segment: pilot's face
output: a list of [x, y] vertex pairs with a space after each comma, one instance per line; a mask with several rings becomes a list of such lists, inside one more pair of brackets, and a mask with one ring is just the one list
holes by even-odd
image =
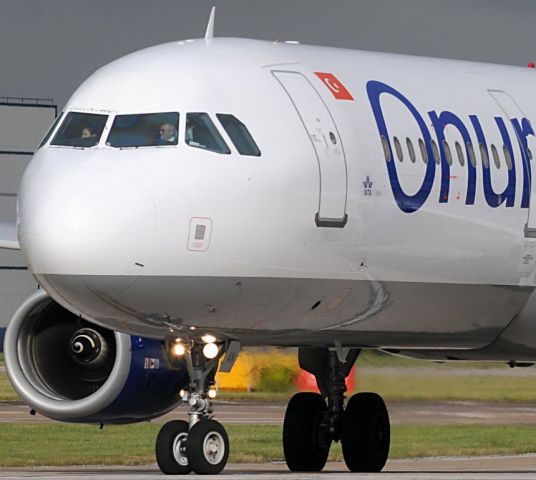
[[164, 124], [160, 127], [160, 137], [162, 140], [169, 141], [173, 141], [174, 139], [175, 133], [175, 129], [173, 125], [168, 123]]

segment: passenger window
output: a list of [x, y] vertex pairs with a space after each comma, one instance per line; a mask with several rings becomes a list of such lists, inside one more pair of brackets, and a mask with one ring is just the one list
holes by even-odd
[[472, 166], [476, 168], [477, 163], [476, 161], [476, 157], [473, 146], [471, 142], [467, 142], [467, 147], [469, 154], [469, 159]]
[[420, 152], [421, 152], [421, 156], [424, 163], [425, 164], [429, 163], [428, 162], [428, 157], [426, 147], [423, 140], [420, 137], [418, 141]]
[[396, 151], [398, 160], [401, 162], [403, 161], [403, 153], [401, 145], [399, 139], [395, 136], [393, 140], [394, 140], [395, 149]]
[[479, 143], [479, 147], [482, 161], [484, 168], [489, 168], [489, 159], [487, 150], [483, 143]]
[[106, 145], [116, 148], [133, 148], [153, 146], [164, 146], [177, 145], [178, 137], [179, 114], [175, 112], [167, 112], [165, 113], [137, 114], [117, 115], [114, 120], [111, 130], [106, 142]]
[[511, 170], [513, 166], [512, 164], [512, 160], [509, 149], [505, 146], [507, 145], [503, 145], [503, 151], [505, 159], [506, 164], [508, 169]]
[[440, 161], [440, 156], [439, 152], [438, 147], [435, 141], [432, 138], [431, 143], [433, 156], [436, 164], [439, 165]]
[[406, 138], [406, 143], [410, 158], [411, 162], [414, 163], [415, 163], [416, 159], [416, 156], [414, 148], [412, 142], [410, 138]]
[[382, 134], [381, 139], [382, 146], [384, 153], [385, 159], [388, 163], [391, 159], [391, 154], [389, 146], [386, 138]]
[[448, 143], [445, 139], [442, 143], [448, 165], [451, 166], [452, 164], [452, 155], [449, 144]]
[[492, 154], [496, 168], [499, 169], [500, 169], [500, 161], [498, 153], [496, 148], [494, 144], [492, 144], [491, 147]]
[[250, 133], [245, 125], [234, 116], [229, 114], [215, 114], [236, 148], [241, 155], [254, 156], [260, 156], [261, 153]]
[[465, 160], [463, 150], [460, 144], [456, 140], [455, 144], [455, 148], [457, 153], [458, 160], [461, 166], [463, 167], [465, 163]]
[[60, 121], [62, 120], [64, 113], [62, 112], [55, 120], [52, 125], [51, 127], [41, 142], [38, 148], [40, 148], [47, 143], [52, 134], [55, 130]]
[[67, 146], [83, 148], [93, 147], [98, 144], [108, 117], [107, 115], [91, 114], [74, 112], [70, 112], [66, 116], [54, 138], [50, 145], [59, 146]]
[[186, 127], [185, 140], [187, 144], [192, 147], [204, 149], [222, 154], [230, 154], [230, 150], [218, 131], [207, 113], [188, 113], [186, 119]]

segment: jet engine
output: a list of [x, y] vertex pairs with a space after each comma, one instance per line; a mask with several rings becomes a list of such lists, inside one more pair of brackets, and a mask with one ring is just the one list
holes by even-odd
[[163, 415], [178, 405], [181, 400], [179, 391], [189, 383], [186, 365], [181, 362], [169, 362], [164, 343], [157, 340], [131, 336], [111, 331], [81, 319], [50, 298], [46, 292], [40, 290], [27, 299], [15, 313], [6, 331], [4, 346], [5, 363], [8, 376], [13, 386], [22, 399], [34, 410], [50, 418], [65, 422], [114, 424], [144, 421]]

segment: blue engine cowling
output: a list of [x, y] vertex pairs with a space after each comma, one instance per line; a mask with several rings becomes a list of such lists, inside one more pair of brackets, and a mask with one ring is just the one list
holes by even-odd
[[182, 362], [170, 364], [164, 343], [158, 340], [136, 337], [108, 330], [81, 319], [58, 304], [41, 289], [26, 300], [13, 316], [6, 331], [4, 342], [4, 351], [6, 370], [13, 386], [22, 399], [34, 410], [50, 418], [64, 422], [85, 423], [120, 424], [144, 421], [163, 415], [177, 406], [181, 400], [179, 391], [189, 383], [186, 365]]

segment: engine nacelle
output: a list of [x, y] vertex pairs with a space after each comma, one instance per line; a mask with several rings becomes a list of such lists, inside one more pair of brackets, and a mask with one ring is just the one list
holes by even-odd
[[12, 385], [23, 400], [33, 409], [50, 418], [65, 422], [88, 423], [130, 423], [148, 420], [163, 415], [178, 405], [181, 400], [179, 391], [189, 382], [185, 364], [181, 362], [170, 365], [163, 342], [111, 331], [81, 319], [64, 308], [40, 290], [27, 299], [13, 315], [5, 334], [4, 351], [6, 370]]

